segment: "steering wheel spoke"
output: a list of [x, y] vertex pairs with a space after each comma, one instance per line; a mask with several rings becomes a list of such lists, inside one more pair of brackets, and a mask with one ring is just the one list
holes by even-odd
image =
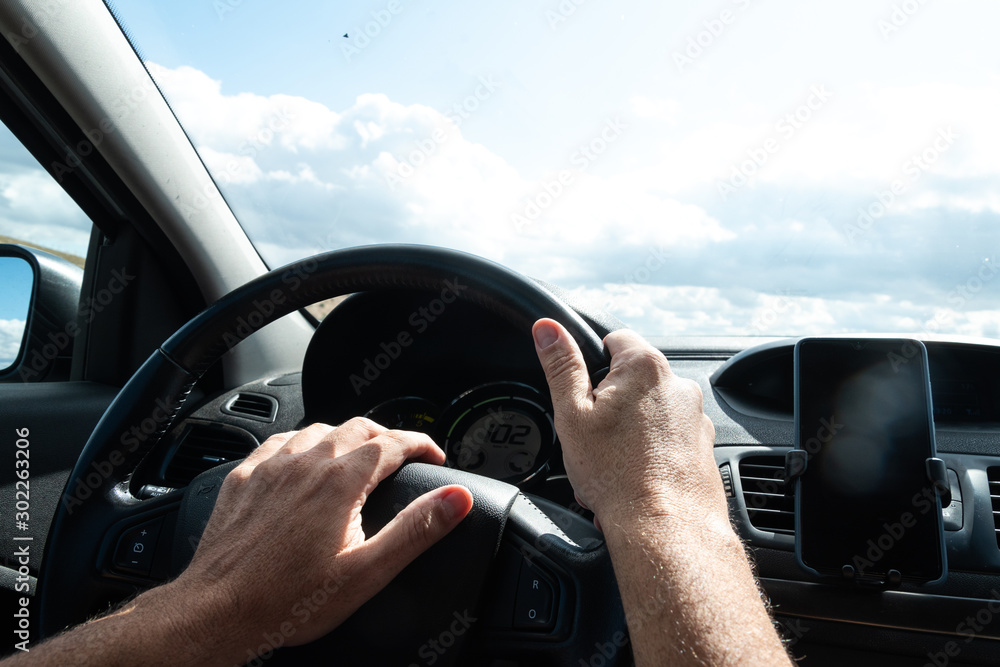
[[175, 493], [167, 496], [146, 501], [123, 512], [121, 518], [114, 522], [106, 531], [98, 553], [97, 568], [105, 578], [128, 583], [140, 588], [146, 588], [165, 581], [171, 577], [175, 569], [172, 564], [177, 516], [181, 503], [181, 494]]

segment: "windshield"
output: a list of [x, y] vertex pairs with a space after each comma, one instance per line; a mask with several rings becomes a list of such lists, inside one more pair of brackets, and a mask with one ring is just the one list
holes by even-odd
[[996, 272], [1000, 87], [995, 37], [1000, 11], [995, 2], [930, 3], [914, 0], [814, 3], [738, 0], [703, 3], [579, 0], [488, 3], [391, 1], [271, 3], [237, 0], [162, 3], [116, 0], [113, 9], [254, 243], [271, 267], [320, 251], [370, 243], [414, 242], [468, 250], [570, 290], [645, 334], [799, 334], [884, 331], [1000, 336]]

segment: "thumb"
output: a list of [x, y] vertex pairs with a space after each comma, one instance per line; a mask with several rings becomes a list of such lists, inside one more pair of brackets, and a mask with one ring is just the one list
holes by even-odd
[[534, 325], [532, 330], [537, 354], [546, 376], [555, 412], [566, 415], [575, 413], [585, 406], [590, 399], [592, 388], [588, 371], [579, 347], [574, 339], [562, 325], [550, 319], [540, 319]]
[[367, 581], [372, 587], [369, 597], [384, 587], [404, 568], [418, 556], [446, 535], [460, 523], [472, 508], [473, 501], [470, 491], [462, 486], [453, 485], [433, 490], [417, 498], [401, 511], [375, 535], [365, 542], [366, 559], [368, 563]]

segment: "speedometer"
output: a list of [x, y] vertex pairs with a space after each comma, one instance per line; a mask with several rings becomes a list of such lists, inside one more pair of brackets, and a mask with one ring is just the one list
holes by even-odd
[[442, 418], [445, 451], [448, 458], [448, 465], [466, 471], [517, 484], [527, 481], [545, 468], [554, 445], [555, 436], [549, 403], [545, 396], [530, 386], [518, 383], [505, 382], [479, 386], [463, 394], [448, 409]]

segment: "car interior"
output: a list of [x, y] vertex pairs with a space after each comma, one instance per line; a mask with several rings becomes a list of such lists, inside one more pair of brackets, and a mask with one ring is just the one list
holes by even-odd
[[[563, 464], [547, 384], [529, 330], [538, 317], [556, 318], [577, 338], [595, 383], [608, 366], [602, 338], [627, 324], [573, 291], [450, 246], [396, 243], [334, 248], [281, 265], [265, 261], [114, 16], [101, 0], [13, 0], [0, 4], [0, 119], [14, 138], [90, 223], [85, 258], [13, 234], [0, 238], [0, 276], [26, 322], [18, 346], [0, 377], [0, 584], [8, 630], [0, 655], [14, 654], [20, 641], [33, 644], [179, 574], [193, 554], [226, 473], [272, 434], [364, 415], [385, 426], [426, 432], [447, 452], [447, 466], [406, 465], [368, 500], [365, 530], [377, 530], [418, 494], [444, 484], [465, 483], [477, 501], [470, 519], [425, 554], [342, 626], [312, 645], [275, 651], [269, 664], [633, 665], [628, 645], [614, 641], [628, 632], [609, 554], [590, 512], [577, 503]], [[933, 513], [941, 521], [947, 575], [930, 583], [906, 579], [869, 585], [804, 570], [796, 554], [796, 486], [787, 455], [801, 445], [796, 420], [796, 335], [646, 335], [678, 375], [698, 382], [717, 435], [714, 450], [734, 525], [751, 555], [761, 587], [790, 655], [801, 665], [988, 665], [1000, 659], [1000, 341], [924, 330], [892, 334], [924, 343], [933, 409], [933, 435], [946, 482]], [[428, 647], [463, 609], [478, 620], [443, 649]], [[862, 340], [868, 332], [829, 332]]]

